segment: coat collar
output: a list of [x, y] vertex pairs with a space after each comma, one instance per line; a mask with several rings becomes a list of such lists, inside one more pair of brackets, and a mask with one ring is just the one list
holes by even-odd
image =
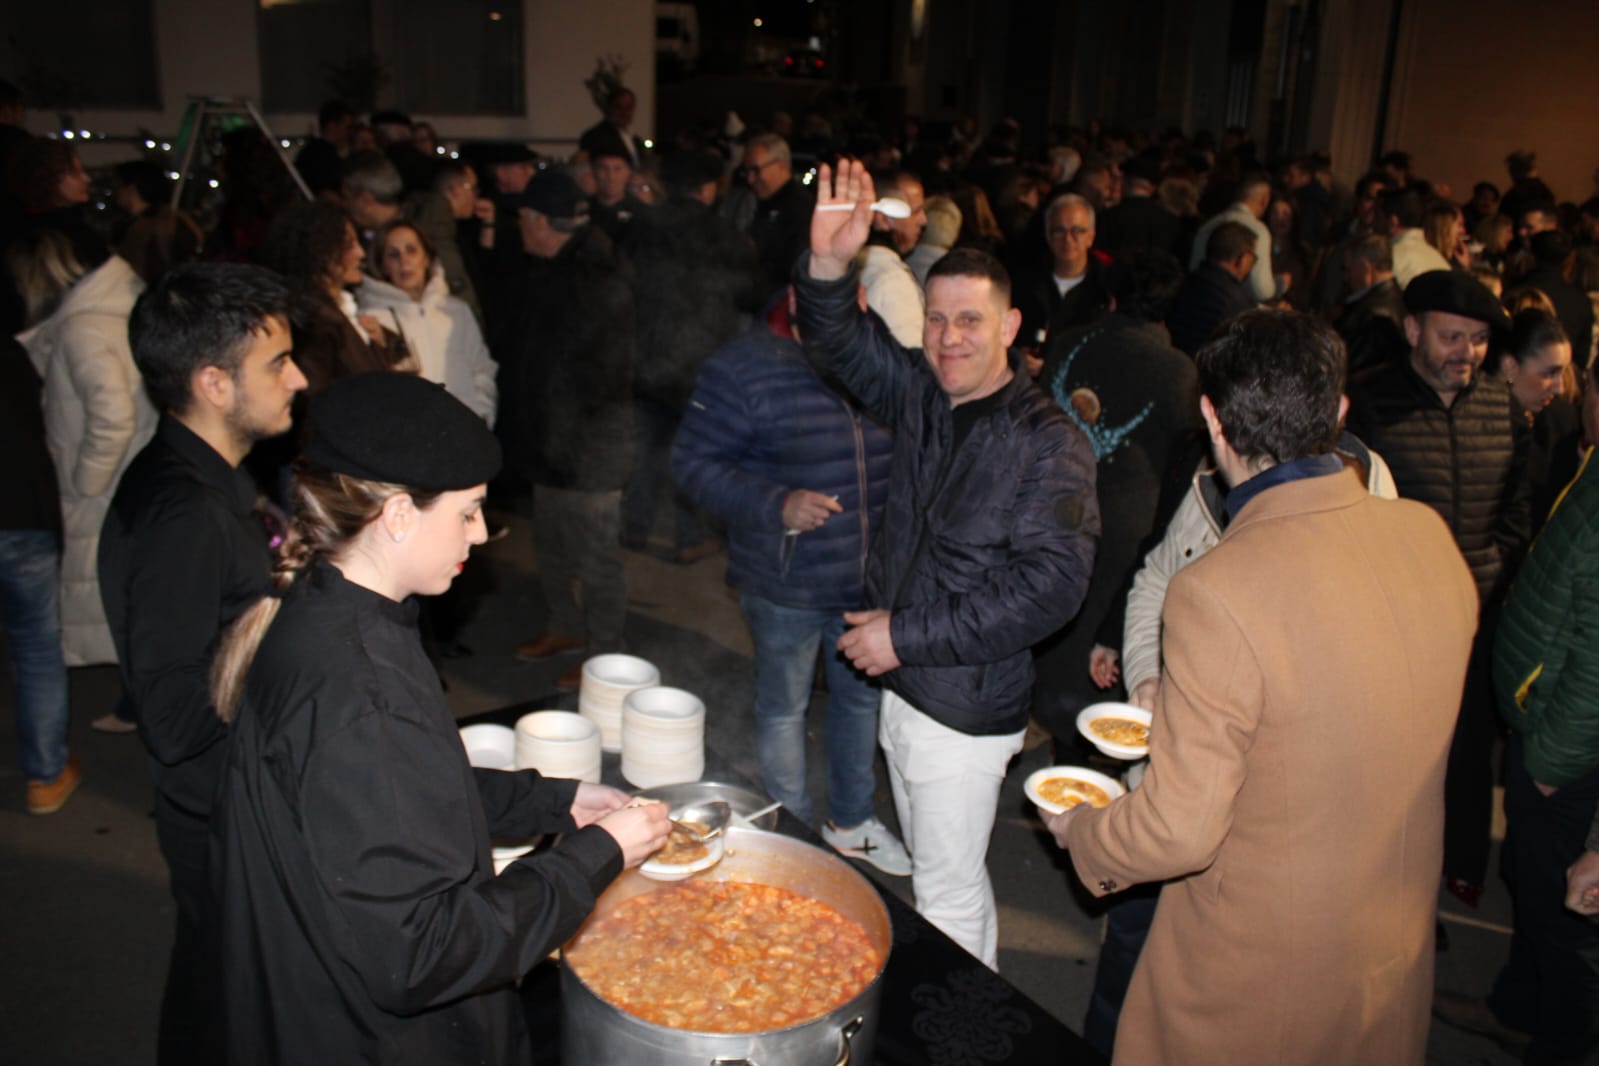
[[1347, 467], [1338, 473], [1293, 481], [1278, 485], [1249, 501], [1227, 526], [1221, 538], [1225, 541], [1240, 534], [1242, 530], [1259, 523], [1297, 515], [1340, 510], [1354, 505], [1369, 495], [1367, 488], [1353, 471]]

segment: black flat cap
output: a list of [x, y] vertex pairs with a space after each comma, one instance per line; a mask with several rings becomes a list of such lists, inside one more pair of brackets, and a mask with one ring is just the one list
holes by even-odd
[[438, 384], [408, 373], [380, 371], [361, 374], [336, 382], [312, 398], [309, 405], [310, 437], [303, 454], [306, 461], [336, 473], [428, 491], [461, 490], [485, 483], [499, 471], [502, 456], [499, 443], [484, 421]]
[[1403, 296], [1405, 305], [1410, 313], [1446, 312], [1484, 322], [1499, 330], [1509, 330], [1509, 318], [1503, 307], [1488, 289], [1469, 275], [1451, 270], [1433, 270], [1418, 275], [1405, 287]]
[[553, 219], [568, 219], [587, 218], [589, 201], [574, 178], [562, 171], [546, 170], [535, 175], [527, 184], [518, 202], [519, 207], [525, 207]]

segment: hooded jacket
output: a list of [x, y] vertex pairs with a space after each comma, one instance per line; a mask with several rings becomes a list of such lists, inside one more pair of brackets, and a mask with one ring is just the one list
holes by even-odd
[[471, 309], [463, 300], [450, 294], [443, 267], [434, 262], [420, 300], [415, 300], [397, 287], [381, 279], [366, 276], [354, 292], [360, 312], [374, 315], [402, 335], [422, 377], [440, 384], [492, 426], [495, 420], [497, 399], [496, 368]]
[[59, 478], [64, 535], [62, 569], [62, 648], [68, 666], [114, 663], [118, 660], [103, 608], [97, 574], [98, 542], [105, 514], [122, 473], [154, 433], [158, 415], [143, 389], [142, 377], [134, 363], [128, 336], [128, 316], [145, 285], [130, 265], [115, 255], [70, 288], [56, 312], [20, 338], [44, 384], [45, 437]]

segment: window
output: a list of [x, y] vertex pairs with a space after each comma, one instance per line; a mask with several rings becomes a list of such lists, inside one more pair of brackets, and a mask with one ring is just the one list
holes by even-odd
[[153, 0], [122, 0], [114, 5], [95, 0], [40, 0], [8, 5], [6, 30], [0, 48], [0, 67], [16, 73], [8, 75], [21, 87], [28, 107], [38, 109], [126, 108], [130, 110], [161, 107], [153, 27]]
[[394, 79], [381, 96], [406, 112], [437, 114], [483, 114], [516, 115], [524, 111], [522, 73], [522, 0], [385, 0], [392, 7], [393, 49], [379, 51], [387, 58], [392, 51]]
[[267, 111], [316, 111], [325, 100], [339, 98], [362, 110], [373, 109], [391, 73], [373, 52], [371, 0], [259, 0], [258, 36], [263, 102]]

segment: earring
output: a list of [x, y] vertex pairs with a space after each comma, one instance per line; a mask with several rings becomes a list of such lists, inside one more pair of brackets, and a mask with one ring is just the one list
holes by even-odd
[[393, 534], [393, 540], [397, 543], [403, 541], [405, 535], [403, 531], [401, 532], [397, 532]]

